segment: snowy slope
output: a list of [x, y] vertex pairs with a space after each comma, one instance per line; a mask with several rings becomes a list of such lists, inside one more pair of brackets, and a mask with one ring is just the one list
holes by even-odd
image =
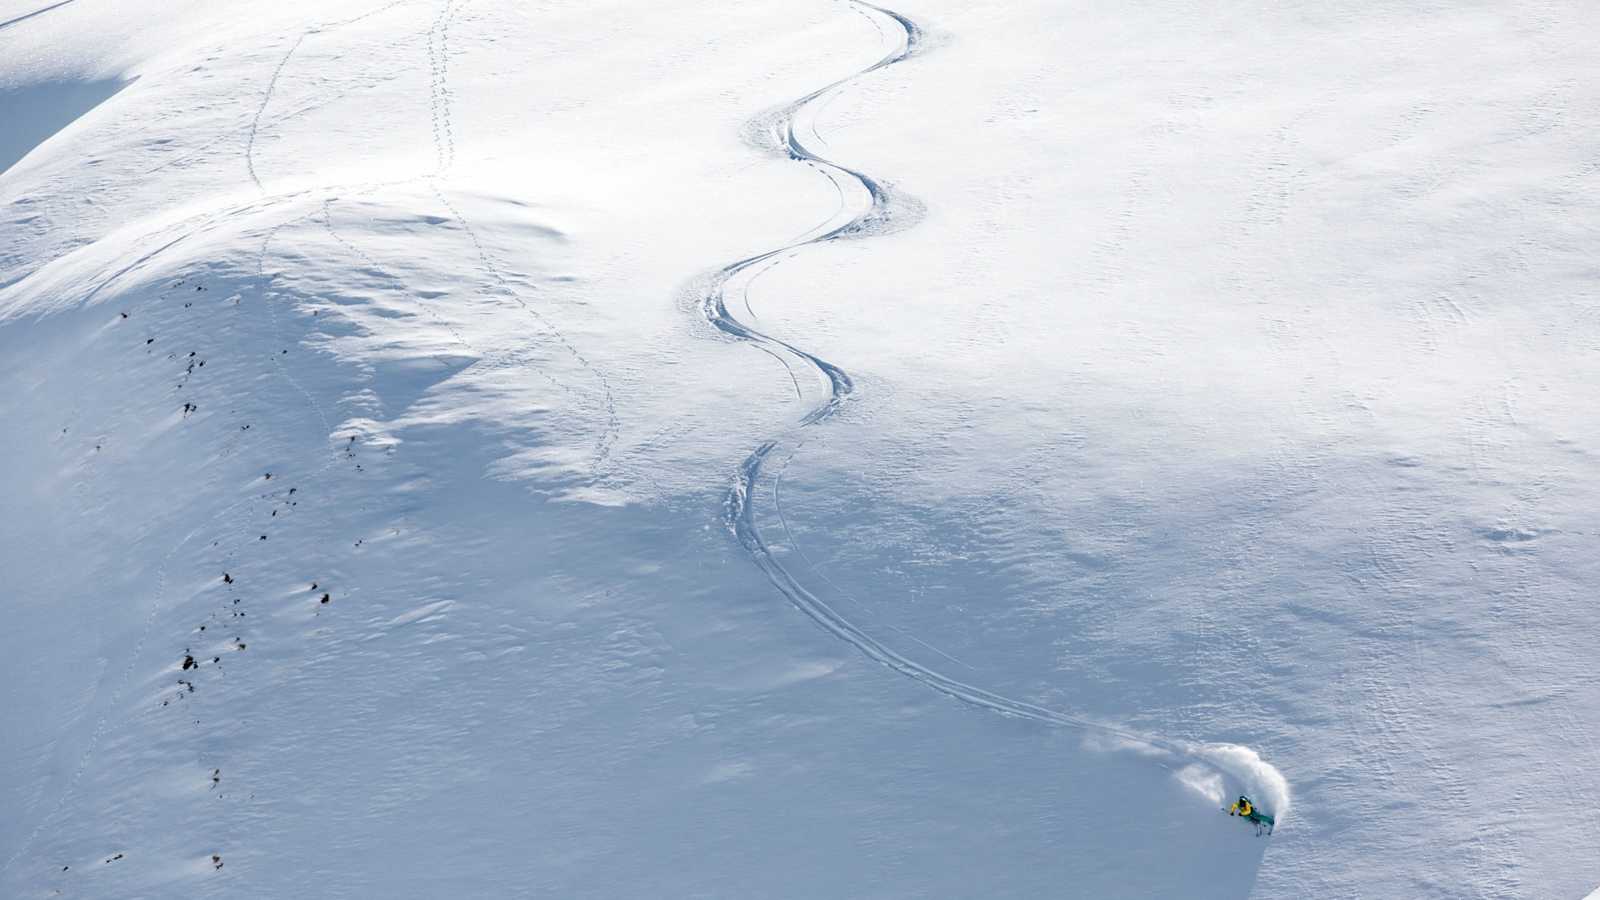
[[[118, 4], [1, 1], [0, 26], [0, 598], [0, 897], [847, 896], [1581, 896], [1600, 882], [1600, 689], [1592, 676], [1596, 515], [1595, 70], [1586, 40], [1600, 13], [1583, 4], [1144, 5], [767, 3], [669, 7], [640, 3], [341, 2]], [[1282, 818], [1269, 840], [1217, 809], [1243, 789]]]

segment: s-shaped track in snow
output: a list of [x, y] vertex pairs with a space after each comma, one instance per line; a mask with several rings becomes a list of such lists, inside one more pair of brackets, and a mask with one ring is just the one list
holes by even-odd
[[807, 129], [815, 142], [820, 140], [809, 120], [803, 129], [795, 123], [816, 101], [830, 97], [855, 79], [903, 61], [916, 52], [923, 33], [913, 21], [901, 14], [857, 0], [848, 1], [878, 27], [888, 26], [902, 33], [897, 47], [871, 66], [801, 97], [758, 122], [791, 159], [818, 169], [836, 185], [842, 198], [853, 193], [867, 204], [841, 223], [831, 220], [795, 242], [723, 266], [713, 273], [698, 300], [700, 312], [711, 325], [729, 336], [752, 344], [782, 361], [787, 354], [815, 370], [827, 391], [786, 436], [764, 441], [743, 461], [726, 503], [727, 524], [773, 585], [816, 624], [870, 658], [919, 683], [965, 703], [1000, 714], [1120, 739], [1134, 747], [1187, 764], [1199, 764], [1219, 774], [1230, 775], [1270, 804], [1281, 821], [1288, 805], [1288, 787], [1282, 775], [1247, 748], [1229, 744], [1200, 744], [1139, 733], [998, 694], [925, 666], [883, 643], [806, 588], [773, 553], [754, 519], [755, 490], [769, 456], [797, 431], [819, 425], [834, 415], [855, 388], [845, 370], [787, 341], [764, 332], [730, 312], [727, 296], [730, 283], [742, 280], [745, 291], [754, 276], [800, 248], [846, 238], [870, 235], [893, 223], [903, 201], [870, 176], [819, 155], [801, 135]]

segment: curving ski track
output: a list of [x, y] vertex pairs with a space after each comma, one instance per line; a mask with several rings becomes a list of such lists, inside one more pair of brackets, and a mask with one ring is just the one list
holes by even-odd
[[[1130, 746], [1158, 756], [1161, 750], [1185, 764], [1196, 764], [1243, 781], [1269, 798], [1281, 819], [1288, 807], [1288, 789], [1280, 774], [1246, 748], [1228, 744], [1199, 744], [1139, 733], [995, 693], [923, 665], [883, 643], [810, 591], [775, 556], [754, 520], [755, 489], [768, 459], [787, 437], [764, 441], [743, 461], [726, 502], [726, 521], [738, 540], [777, 589], [816, 624], [876, 662], [949, 697], [995, 713], [1120, 739]], [[915, 22], [898, 13], [858, 0], [849, 0], [858, 12], [899, 29], [904, 34], [899, 46], [871, 66], [809, 93], [776, 111], [767, 136], [793, 160], [814, 167], [831, 180], [843, 195], [852, 182], [865, 192], [869, 205], [841, 224], [824, 223], [815, 233], [778, 248], [725, 265], [714, 272], [698, 303], [707, 322], [728, 336], [747, 342], [781, 360], [787, 353], [813, 367], [827, 385], [827, 396], [800, 419], [790, 434], [828, 420], [854, 391], [853, 381], [843, 369], [789, 342], [759, 330], [730, 312], [726, 296], [729, 283], [748, 271], [757, 276], [781, 256], [804, 247], [874, 233], [890, 221], [894, 199], [881, 183], [864, 173], [824, 157], [808, 147], [796, 127], [796, 117], [818, 99], [831, 100], [839, 89], [863, 76], [905, 60], [917, 51], [922, 34]], [[821, 141], [813, 126], [810, 135]]]

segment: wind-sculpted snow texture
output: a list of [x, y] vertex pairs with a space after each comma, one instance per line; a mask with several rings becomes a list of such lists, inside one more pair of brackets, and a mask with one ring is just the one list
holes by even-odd
[[[1244, 790], [1282, 821], [1290, 804], [1288, 784], [1280, 773], [1247, 748], [1230, 745], [1194, 745], [1143, 734], [993, 693], [913, 661], [869, 634], [811, 592], [775, 556], [754, 520], [753, 505], [763, 469], [774, 451], [783, 449], [780, 441], [766, 441], [744, 460], [728, 499], [728, 521], [737, 538], [780, 591], [819, 626], [877, 662], [950, 697], [993, 712], [1120, 739], [1122, 748], [1186, 764], [1182, 777], [1213, 803]], [[859, 2], [855, 5], [883, 17], [904, 35], [896, 49], [862, 72], [813, 92], [783, 108], [775, 118], [758, 120], [758, 128], [768, 128], [791, 159], [816, 166], [838, 185], [844, 180], [854, 181], [864, 192], [868, 205], [843, 222], [783, 247], [724, 266], [712, 279], [701, 306], [708, 321], [727, 335], [755, 343], [774, 355], [786, 353], [816, 371], [825, 384], [825, 398], [801, 418], [797, 428], [820, 425], [833, 415], [854, 390], [850, 377], [839, 367], [744, 323], [729, 311], [726, 297], [729, 283], [754, 277], [759, 266], [802, 247], [871, 233], [878, 223], [896, 220], [888, 192], [873, 178], [815, 154], [796, 134], [795, 119], [806, 107], [860, 77], [902, 61], [916, 52], [920, 31], [914, 22], [892, 11]]]
[[[758, 0], [733, 4], [340, 0], [144, 4], [0, 0], [0, 898], [873, 897], [1580, 897], [1600, 883], [1600, 684], [1593, 677], [1600, 483], [1594, 373], [1600, 5], [1576, 2], [1146, 3]], [[1280, 819], [1270, 838], [1223, 811], [1241, 791]]]

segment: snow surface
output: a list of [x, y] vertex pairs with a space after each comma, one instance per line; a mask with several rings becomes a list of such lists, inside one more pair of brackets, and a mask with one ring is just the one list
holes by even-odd
[[[1600, 881], [1600, 684], [1595, 677], [1599, 300], [1594, 255], [1600, 212], [1600, 7], [1585, 3], [966, 4], [921, 0], [889, 10], [834, 0], [691, 5], [463, 0], [110, 3], [0, 0], [0, 838], [0, 897], [838, 896], [1579, 897]], [[1280, 818], [1270, 839], [1219, 811], [1241, 790]]]

